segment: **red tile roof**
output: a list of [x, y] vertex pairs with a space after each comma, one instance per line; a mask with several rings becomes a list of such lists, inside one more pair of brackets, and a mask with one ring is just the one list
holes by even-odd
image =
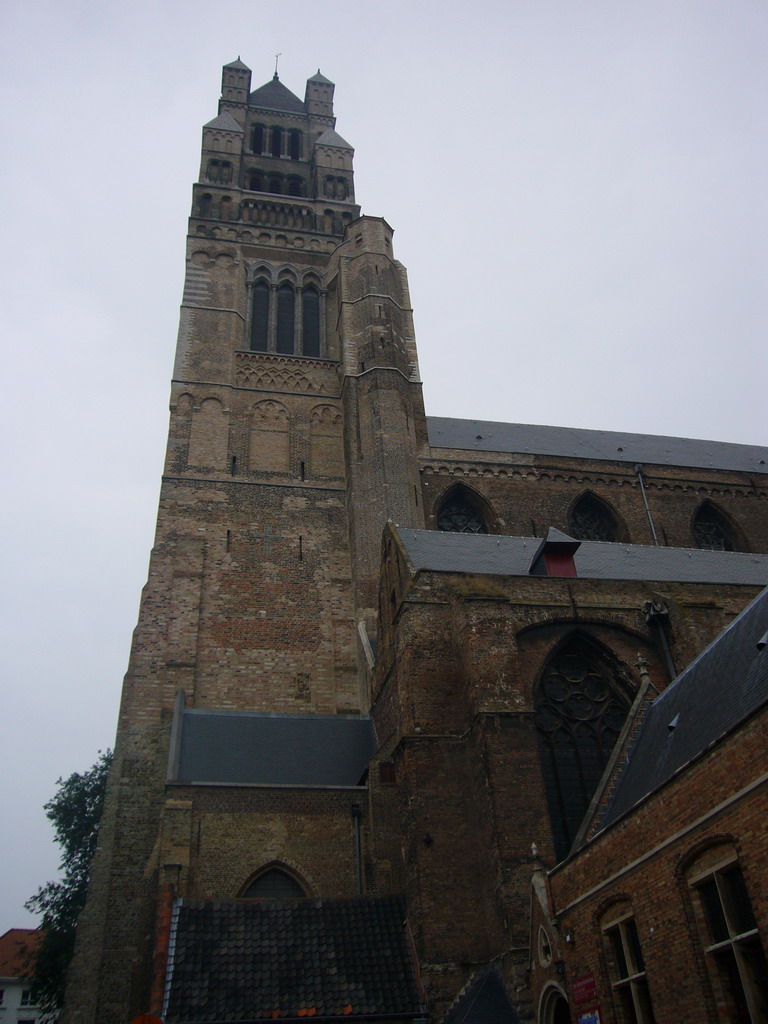
[[8, 978], [23, 977], [28, 970], [27, 950], [35, 950], [41, 941], [42, 933], [36, 929], [12, 928], [0, 937], [0, 976]]

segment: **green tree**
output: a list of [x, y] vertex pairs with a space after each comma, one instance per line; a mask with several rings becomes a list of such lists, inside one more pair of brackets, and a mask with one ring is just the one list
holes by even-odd
[[44, 935], [39, 947], [30, 957], [30, 976], [34, 998], [45, 1012], [51, 1013], [62, 1006], [67, 970], [73, 953], [77, 918], [85, 903], [91, 861], [95, 851], [102, 812], [108, 771], [112, 760], [112, 751], [102, 752], [88, 771], [57, 779], [58, 791], [44, 807], [46, 815], [53, 825], [56, 843], [63, 849], [60, 864], [61, 880], [48, 882], [24, 904], [28, 910], [42, 915], [39, 925]]

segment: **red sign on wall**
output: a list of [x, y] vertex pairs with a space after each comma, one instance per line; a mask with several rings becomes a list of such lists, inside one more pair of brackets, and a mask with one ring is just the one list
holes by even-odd
[[574, 1003], [579, 1004], [596, 999], [596, 988], [594, 975], [590, 973], [574, 980], [572, 987]]

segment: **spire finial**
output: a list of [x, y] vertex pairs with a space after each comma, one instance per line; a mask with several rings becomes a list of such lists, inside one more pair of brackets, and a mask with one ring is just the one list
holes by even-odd
[[275, 64], [274, 79], [278, 79], [278, 63], [279, 57], [283, 54], [279, 53], [275, 53]]

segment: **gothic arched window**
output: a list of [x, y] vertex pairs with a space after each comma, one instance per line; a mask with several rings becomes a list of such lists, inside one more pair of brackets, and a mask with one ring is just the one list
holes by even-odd
[[318, 290], [313, 286], [307, 286], [302, 293], [302, 349], [304, 355], [315, 357], [320, 356], [320, 298]]
[[252, 351], [268, 351], [269, 323], [270, 287], [265, 281], [260, 280], [253, 287], [251, 330], [251, 342], [250, 347]]
[[443, 501], [437, 513], [437, 525], [439, 531], [478, 534], [488, 534], [489, 530], [485, 519], [476, 502], [464, 488], [458, 487], [449, 492]]
[[292, 354], [294, 350], [295, 310], [295, 293], [293, 287], [287, 282], [280, 285], [277, 291], [277, 318], [276, 351], [283, 354]]
[[585, 493], [578, 500], [572, 508], [569, 518], [569, 532], [572, 537], [579, 540], [605, 541], [614, 542], [619, 541], [619, 530], [616, 518], [609, 506], [603, 501], [590, 493]]
[[296, 879], [285, 871], [278, 868], [273, 867], [258, 875], [246, 888], [242, 894], [244, 898], [259, 899], [287, 899], [304, 898], [306, 894], [303, 888]]
[[702, 549], [729, 551], [740, 550], [742, 546], [738, 543], [735, 531], [723, 512], [710, 502], [705, 501], [698, 509], [694, 518], [693, 527], [693, 536], [698, 547]]
[[630, 706], [629, 698], [608, 664], [593, 645], [581, 638], [575, 638], [556, 653], [544, 670], [534, 695], [534, 707], [543, 777], [556, 853], [559, 860], [567, 856], [614, 747]]

